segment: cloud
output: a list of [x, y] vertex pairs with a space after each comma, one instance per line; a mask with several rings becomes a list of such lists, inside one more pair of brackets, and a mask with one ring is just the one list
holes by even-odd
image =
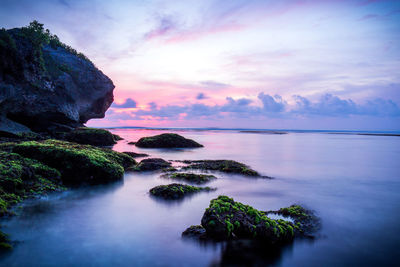
[[324, 94], [318, 101], [313, 103], [306, 98], [298, 95], [293, 96], [297, 105], [290, 111], [295, 114], [320, 116], [339, 117], [346, 117], [352, 115], [387, 117], [396, 117], [400, 116], [400, 109], [398, 105], [391, 100], [387, 100], [380, 98], [369, 100], [364, 104], [356, 104], [352, 99], [342, 99], [336, 96], [329, 94]]
[[269, 112], [275, 113], [278, 112], [283, 112], [285, 108], [286, 103], [282, 98], [280, 95], [276, 95], [273, 97], [267, 94], [261, 93], [258, 95], [258, 99], [260, 99], [263, 105], [263, 107], [264, 111]]
[[[275, 118], [278, 117], [290, 119], [295, 119], [299, 117], [321, 117], [344, 118], [355, 115], [359, 116], [382, 117], [400, 117], [400, 109], [398, 105], [391, 100], [387, 100], [380, 98], [371, 99], [363, 104], [358, 104], [350, 99], [343, 99], [337, 96], [330, 94], [324, 94], [316, 101], [312, 101], [305, 97], [298, 95], [293, 95], [294, 104], [290, 104], [278, 94], [273, 96], [261, 92], [256, 99], [226, 97], [226, 102], [221, 105], [194, 104], [178, 105], [169, 105], [159, 106], [154, 102], [148, 103], [147, 109], [139, 109], [127, 112], [107, 112], [107, 119], [146, 120], [150, 118], [154, 120], [159, 120], [198, 119], [232, 118], [251, 119]], [[255, 103], [257, 99], [259, 103]]]
[[204, 93], [200, 92], [196, 97], [197, 100], [203, 100], [208, 98]]
[[173, 19], [172, 17], [166, 16], [162, 16], [157, 18], [158, 22], [158, 24], [156, 27], [145, 34], [144, 37], [147, 40], [149, 40], [168, 35], [177, 30], [177, 24]]
[[120, 104], [118, 104], [114, 102], [111, 107], [118, 108], [136, 108], [137, 106], [137, 105], [136, 101], [131, 98], [127, 98], [124, 103]]

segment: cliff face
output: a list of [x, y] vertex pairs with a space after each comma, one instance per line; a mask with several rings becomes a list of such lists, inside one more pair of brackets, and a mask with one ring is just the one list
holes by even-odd
[[6, 30], [2, 29], [0, 33], [0, 131], [13, 132], [31, 131], [44, 132], [63, 131], [80, 126], [92, 118], [103, 118], [106, 111], [113, 101], [113, 92], [114, 86], [111, 80], [99, 70], [86, 57], [60, 42], [56, 36], [44, 31], [42, 23], [25, 28]]

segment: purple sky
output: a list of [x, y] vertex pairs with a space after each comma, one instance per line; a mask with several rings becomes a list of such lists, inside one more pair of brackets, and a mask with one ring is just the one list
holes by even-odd
[[137, 126], [275, 128], [382, 130], [400, 130], [400, 1], [361, 0], [291, 1], [254, 1], [250, 0], [212, 1], [157, 1], [41, 0], [33, 1], [1, 0], [0, 19], [2, 27], [8, 28], [24, 26], [34, 19], [38, 20], [64, 41], [87, 55], [116, 85], [115, 102], [103, 120], [91, 120], [89, 126]]

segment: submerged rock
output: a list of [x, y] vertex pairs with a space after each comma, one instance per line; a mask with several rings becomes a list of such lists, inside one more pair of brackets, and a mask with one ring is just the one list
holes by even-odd
[[142, 160], [137, 164], [133, 167], [128, 169], [128, 170], [139, 171], [152, 171], [159, 170], [163, 169], [168, 168], [171, 166], [171, 163], [160, 158], [150, 158], [148, 159], [144, 159]]
[[12, 151], [28, 158], [32, 158], [44, 163], [60, 171], [62, 175], [63, 182], [67, 184], [76, 184], [87, 183], [94, 184], [121, 180], [123, 176], [124, 170], [135, 163], [134, 159], [127, 155], [107, 149], [56, 140], [46, 140], [41, 142], [33, 141], [24, 142], [14, 145]]
[[113, 92], [114, 86], [111, 80], [105, 75], [86, 57], [72, 48], [60, 42], [57, 36], [51, 34], [44, 29], [43, 25], [35, 21], [26, 27], [10, 29], [11, 30], [0, 29], [0, 121], [8, 122], [0, 125], [0, 130], [10, 132], [27, 132], [31, 130], [37, 132], [44, 132], [67, 131], [82, 125], [92, 118], [103, 118], [107, 110], [113, 101]]
[[204, 146], [190, 139], [187, 139], [184, 137], [177, 134], [169, 133], [164, 133], [166, 134], [155, 135], [157, 136], [145, 137], [141, 138], [137, 141], [135, 145], [138, 147], [145, 148], [191, 148], [202, 147]]
[[151, 195], [158, 197], [160, 197], [166, 199], [180, 199], [187, 195], [188, 195], [203, 191], [210, 191], [215, 190], [215, 189], [208, 187], [199, 187], [193, 186], [174, 183], [173, 184], [157, 186], [151, 189], [150, 190]]
[[179, 180], [183, 180], [190, 183], [199, 184], [204, 184], [209, 182], [217, 178], [213, 175], [200, 174], [190, 173], [175, 172], [173, 173], [169, 173], [162, 175], [162, 177], [167, 178], [169, 178]]
[[260, 176], [260, 174], [246, 165], [232, 160], [187, 160], [183, 161], [179, 161], [190, 165], [183, 167], [183, 169], [195, 169], [206, 170], [219, 171], [227, 173], [233, 173], [240, 174], [248, 176]]
[[123, 153], [132, 157], [132, 158], [143, 157], [148, 157], [149, 155], [144, 153], [128, 152], [121, 152]]
[[[226, 196], [219, 196], [218, 198], [211, 200], [210, 205], [204, 213], [201, 221], [201, 225], [205, 230], [207, 238], [219, 240], [240, 239], [249, 239], [260, 240], [267, 244], [280, 244], [290, 242], [297, 236], [304, 236], [307, 226], [307, 222], [315, 221], [316, 217], [309, 211], [307, 211], [307, 218], [300, 215], [294, 223], [281, 219], [275, 220], [268, 217], [268, 213], [257, 210], [250, 206], [237, 202]], [[187, 231], [192, 234], [196, 232], [192, 229]], [[302, 212], [306, 210], [299, 206], [295, 206], [301, 208]], [[199, 233], [204, 237], [204, 235], [199, 229]], [[290, 207], [286, 209], [292, 209]]]
[[114, 138], [119, 136], [114, 135], [110, 132], [106, 130], [102, 129], [85, 127], [80, 127], [69, 132], [64, 135], [64, 139], [71, 142], [75, 142], [81, 144], [85, 144], [99, 146], [110, 146], [115, 144], [116, 142]]

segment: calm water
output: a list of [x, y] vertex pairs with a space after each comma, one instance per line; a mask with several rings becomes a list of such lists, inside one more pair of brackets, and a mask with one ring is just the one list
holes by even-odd
[[165, 202], [149, 197], [148, 190], [154, 186], [173, 182], [159, 177], [159, 173], [126, 173], [124, 183], [79, 189], [28, 202], [20, 210], [20, 216], [2, 222], [4, 230], [19, 242], [13, 252], [0, 258], [1, 266], [208, 266], [219, 262], [230, 253], [224, 244], [203, 244], [181, 239], [181, 232], [193, 224], [199, 224], [203, 213], [212, 198], [224, 194], [262, 210], [270, 210], [298, 203], [316, 211], [322, 219], [323, 226], [317, 239], [313, 241], [301, 240], [275, 253], [271, 259], [262, 258], [261, 265], [286, 266], [375, 266], [400, 264], [397, 254], [400, 243], [400, 137], [344, 135], [316, 133], [292, 133], [284, 135], [251, 134], [232, 131], [187, 131], [179, 133], [204, 144], [205, 148], [177, 150], [139, 149], [126, 143], [144, 136], [158, 134], [163, 131], [149, 130], [116, 129], [112, 131], [126, 139], [114, 146], [114, 150], [142, 152], [166, 159], [233, 159], [247, 164], [263, 174], [276, 178], [272, 180], [255, 179], [232, 175], [217, 174], [218, 179], [208, 185], [219, 189], [215, 192], [201, 193], [180, 202]]

